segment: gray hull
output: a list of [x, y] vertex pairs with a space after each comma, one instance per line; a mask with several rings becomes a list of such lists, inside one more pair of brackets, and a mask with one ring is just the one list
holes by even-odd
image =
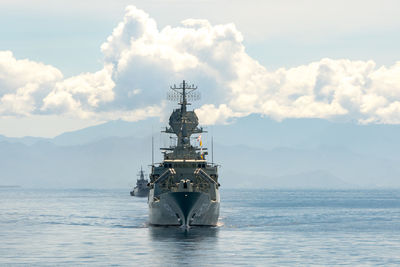
[[141, 197], [147, 197], [149, 193], [149, 189], [146, 188], [144, 189], [135, 188], [132, 192], [131, 194], [132, 196]]
[[219, 195], [217, 196], [216, 200], [211, 200], [210, 195], [203, 192], [169, 192], [161, 194], [158, 199], [153, 199], [151, 189], [149, 199], [149, 223], [153, 225], [200, 226], [216, 226], [218, 221], [220, 204]]

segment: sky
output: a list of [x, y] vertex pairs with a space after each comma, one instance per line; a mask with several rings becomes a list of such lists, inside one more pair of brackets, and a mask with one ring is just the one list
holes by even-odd
[[0, 134], [11, 136], [40, 136], [47, 137], [116, 119], [135, 121], [157, 116], [165, 119], [172, 105], [165, 100], [166, 88], [185, 79], [199, 86], [203, 99], [194, 105], [202, 124], [220, 124], [251, 114], [259, 114], [279, 121], [289, 118], [319, 118], [336, 121], [348, 121], [360, 124], [400, 124], [400, 3], [396, 1], [288, 1], [234, 1], [183, 1], [179, 0], [153, 1], [113, 1], [1, 0], [0, 5], [0, 105]]

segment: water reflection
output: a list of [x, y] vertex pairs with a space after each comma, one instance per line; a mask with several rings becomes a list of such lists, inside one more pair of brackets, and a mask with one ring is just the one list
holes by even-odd
[[162, 240], [167, 241], [178, 241], [197, 242], [201, 241], [205, 239], [216, 238], [218, 237], [219, 227], [204, 227], [194, 226], [186, 230], [180, 227], [170, 226], [172, 227], [149, 226], [149, 235], [152, 241], [158, 241]]
[[187, 231], [179, 227], [157, 227], [149, 226], [149, 238], [152, 245], [151, 250], [154, 251], [150, 254], [158, 256], [151, 259], [151, 264], [167, 266], [190, 265], [194, 263], [199, 264], [211, 254], [214, 254], [217, 247], [219, 230], [219, 227], [192, 227]]

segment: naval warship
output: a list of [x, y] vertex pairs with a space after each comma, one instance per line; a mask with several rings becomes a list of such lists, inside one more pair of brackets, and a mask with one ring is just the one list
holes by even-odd
[[[178, 86], [170, 87], [169, 99], [179, 101], [180, 108], [174, 109], [169, 119], [169, 125], [163, 132], [173, 136], [173, 144], [166, 148], [160, 148], [163, 154], [163, 161], [157, 165], [152, 162], [149, 187], [150, 191], [148, 196], [149, 216], [149, 223], [153, 225], [172, 225], [181, 226], [187, 228], [191, 226], [216, 226], [219, 216], [220, 202], [218, 176], [218, 166], [212, 160], [211, 163], [205, 159], [208, 154], [207, 149], [202, 146], [201, 134], [204, 132], [202, 128], [198, 127], [198, 118], [194, 111], [187, 111], [188, 101], [197, 100], [199, 96], [194, 85], [189, 85], [184, 81]], [[191, 135], [196, 135], [192, 139]]]
[[137, 180], [136, 186], [134, 188], [130, 193], [131, 196], [143, 197], [147, 197], [149, 192], [149, 189], [147, 185], [149, 181], [146, 179], [144, 179], [144, 173], [142, 167], [138, 175], [140, 177]]

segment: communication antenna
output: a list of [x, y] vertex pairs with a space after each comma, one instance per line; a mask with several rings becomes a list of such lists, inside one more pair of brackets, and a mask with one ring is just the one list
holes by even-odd
[[154, 137], [152, 132], [152, 166], [154, 166]]
[[184, 79], [183, 82], [178, 86], [174, 85], [169, 88], [173, 91], [167, 93], [167, 100], [178, 102], [182, 105], [182, 104], [187, 105], [187, 101], [195, 101], [200, 100], [201, 96], [200, 92], [196, 92], [194, 91], [198, 89], [196, 88], [198, 87], [193, 84], [188, 84]]
[[212, 165], [214, 165], [214, 162], [213, 157], [214, 159], [213, 154], [213, 136], [210, 138], [212, 139], [211, 142], [211, 151]]

